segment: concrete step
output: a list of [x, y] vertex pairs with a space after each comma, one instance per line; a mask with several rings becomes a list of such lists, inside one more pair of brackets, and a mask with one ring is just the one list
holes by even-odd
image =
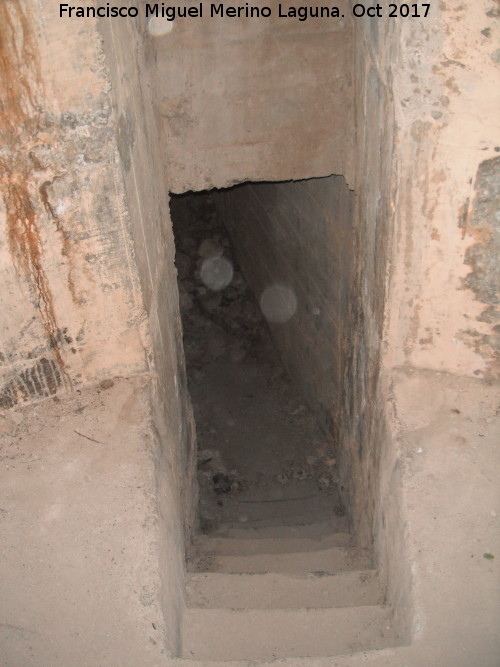
[[303, 575], [290, 575], [273, 573], [253, 574], [194, 573], [188, 575], [186, 582], [187, 606], [191, 608], [218, 608], [243, 609], [247, 608], [266, 609], [322, 608], [375, 605], [381, 603], [381, 595], [377, 573], [373, 570], [363, 570], [332, 575], [315, 574]]
[[381, 606], [360, 606], [345, 608], [315, 609], [186, 609], [182, 629], [182, 657], [197, 660], [269, 660], [275, 658], [329, 656], [387, 647], [394, 643], [390, 613], [389, 609]]
[[325, 549], [287, 553], [223, 554], [200, 552], [188, 562], [188, 572], [195, 572], [247, 573], [248, 574], [269, 572], [295, 574], [322, 573], [333, 574], [348, 570], [371, 569], [371, 560], [367, 554], [353, 548], [345, 547], [331, 547]]
[[250, 529], [261, 530], [268, 528], [299, 529], [316, 524], [319, 516], [323, 516], [322, 523], [328, 524], [329, 528], [328, 533], [339, 532], [349, 532], [349, 523], [347, 517], [343, 516], [339, 517], [332, 513], [325, 515], [317, 512], [304, 515], [298, 512], [293, 514], [259, 517], [245, 516], [245, 521], [231, 519], [228, 517], [222, 520], [220, 524], [204, 531], [210, 534], [221, 531], [242, 530], [246, 531]]
[[411, 654], [406, 647], [395, 647], [379, 650], [364, 651], [349, 654], [311, 658], [304, 657], [263, 660], [233, 660], [229, 661], [211, 660], [196, 660], [181, 658], [169, 659], [168, 667], [251, 667], [288, 667], [399, 667], [410, 664]]
[[337, 533], [347, 533], [347, 521], [343, 518], [336, 518], [335, 523], [329, 522], [298, 525], [297, 524], [289, 525], [270, 523], [262, 523], [226, 524], [220, 527], [216, 530], [207, 534], [206, 537], [215, 538], [228, 538], [253, 540], [254, 539], [273, 539], [277, 540], [286, 539], [294, 539], [299, 538], [303, 539], [320, 540]]
[[194, 539], [194, 551], [199, 554], [222, 555], [241, 555], [264, 554], [289, 553], [312, 551], [319, 551], [333, 547], [347, 547], [352, 539], [348, 533], [339, 533], [331, 534], [321, 538], [308, 538], [301, 535], [277, 538], [269, 531], [269, 537], [256, 537], [252, 539], [236, 537], [219, 537], [200, 535]]

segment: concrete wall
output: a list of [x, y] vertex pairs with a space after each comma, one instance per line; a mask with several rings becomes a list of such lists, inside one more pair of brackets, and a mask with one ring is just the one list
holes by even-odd
[[[192, 482], [194, 427], [186, 391], [167, 193], [149, 82], [155, 47], [141, 31], [146, 25], [133, 21], [97, 23], [94, 19], [59, 18], [59, 3], [9, 0], [0, 4], [1, 88], [7, 93], [0, 103], [1, 182], [0, 213], [0, 275], [2, 282], [2, 303], [0, 408], [10, 408], [59, 393], [61, 398], [84, 386], [115, 377], [145, 373], [151, 380], [151, 405], [154, 433], [151, 455], [137, 463], [137, 484], [147, 489], [155, 478], [159, 529], [151, 527], [151, 567], [162, 574], [161, 602], [165, 620], [165, 636], [160, 640], [174, 653], [178, 648], [179, 616], [183, 601], [184, 542], [193, 523], [196, 495]], [[110, 635], [125, 631], [119, 621]], [[152, 519], [144, 515], [145, 526]]]
[[[498, 93], [490, 87], [497, 76], [498, 55], [493, 46], [496, 13], [487, 2], [432, 6], [430, 20], [394, 21], [361, 20], [356, 22], [355, 93], [358, 167], [354, 184], [357, 205], [354, 220], [359, 249], [351, 321], [353, 335], [350, 360], [345, 378], [343, 449], [339, 464], [356, 535], [361, 544], [374, 543], [388, 599], [394, 603], [400, 632], [436, 649], [431, 636], [438, 601], [425, 582], [427, 567], [441, 568], [444, 545], [429, 547], [432, 555], [422, 571], [422, 526], [431, 521], [430, 504], [447, 514], [451, 532], [445, 541], [467, 532], [467, 518], [457, 516], [427, 487], [415, 482], [415, 469], [420, 479], [439, 479], [439, 488], [450, 488], [447, 470], [434, 468], [430, 457], [415, 468], [408, 462], [426, 447], [408, 449], [407, 444], [415, 434], [421, 445], [439, 422], [418, 417], [417, 400], [413, 417], [407, 401], [411, 391], [454, 409], [444, 387], [453, 385], [454, 376], [469, 375], [488, 380], [498, 375], [498, 327], [495, 313], [498, 301], [498, 265], [490, 262], [498, 243], [498, 220], [493, 213], [498, 190], [495, 127], [497, 123]], [[469, 629], [468, 647], [456, 662], [462, 664], [471, 659], [478, 641], [492, 649], [487, 620], [483, 628]], [[467, 452], [455, 450], [453, 475], [457, 485], [454, 493], [467, 493]], [[424, 374], [418, 387], [410, 380], [401, 380], [399, 367], [411, 375], [414, 366], [442, 372]], [[484, 619], [481, 607], [468, 590], [474, 614]], [[412, 511], [417, 505], [430, 514], [420, 522]], [[435, 448], [445, 447], [442, 433], [431, 440]], [[478, 418], [477, 405], [470, 404], [471, 420]], [[422, 498], [428, 493], [435, 499], [423, 507]], [[477, 531], [489, 530], [482, 516]], [[458, 587], [458, 568], [451, 578]], [[489, 466], [496, 465], [489, 451]], [[482, 384], [484, 393], [495, 391]], [[493, 489], [485, 482], [486, 495]]]
[[246, 184], [214, 193], [219, 213], [232, 236], [239, 262], [257, 298], [277, 301], [268, 318], [272, 334], [286, 367], [316, 414], [319, 423], [328, 432], [338, 435], [340, 420], [340, 404], [346, 352], [350, 333], [346, 328], [352, 277], [354, 242], [352, 223], [354, 197], [343, 177], [333, 176], [327, 178], [293, 182]]
[[0, 184], [0, 278], [2, 285], [2, 327], [0, 331], [0, 406], [6, 408], [115, 375], [133, 374], [147, 368], [140, 328], [144, 313], [125, 209], [108, 83], [94, 21], [82, 23], [57, 19], [58, 3], [14, 2], [1, 2], [0, 12], [1, 50], [0, 84], [5, 93], [0, 104], [1, 179]]
[[[154, 378], [153, 403], [162, 446], [155, 449], [162, 531], [157, 559], [163, 571], [163, 605], [167, 620], [167, 645], [176, 650], [181, 591], [183, 530], [192, 522], [192, 422], [185, 391], [167, 192], [227, 186], [242, 180], [282, 180], [342, 174], [356, 193], [353, 278], [347, 317], [348, 343], [344, 376], [340, 431], [344, 448], [338, 462], [359, 543], [375, 544], [390, 601], [396, 601], [402, 633], [408, 630], [409, 585], [417, 592], [412, 633], [423, 645], [440, 619], [429, 611], [441, 579], [435, 575], [425, 584], [426, 573], [450, 569], [455, 553], [422, 558], [418, 545], [430, 538], [431, 510], [446, 506], [439, 519], [456, 517], [448, 502], [421, 503], [432, 492], [432, 478], [450, 495], [470, 488], [471, 452], [480, 434], [469, 433], [467, 442], [446, 450], [446, 439], [421, 405], [416, 417], [407, 404], [413, 390], [426, 395], [431, 376], [424, 374], [418, 386], [400, 379], [414, 367], [476, 378], [487, 397], [492, 390], [482, 382], [495, 377], [498, 340], [496, 183], [498, 164], [497, 118], [498, 90], [497, 10], [487, 1], [433, 4], [429, 19], [388, 20], [357, 19], [354, 23], [355, 62], [350, 22], [307, 23], [222, 20], [176, 23], [171, 32], [155, 39], [144, 35], [145, 25], [110, 22], [102, 26], [110, 73], [106, 68], [95, 21], [58, 19], [58, 3], [7, 0], [0, 4], [2, 108], [1, 113], [0, 277], [2, 281], [1, 406], [7, 408], [117, 375], [151, 372]], [[446, 410], [464, 410], [473, 388], [457, 409], [446, 382], [436, 391]], [[474, 476], [473, 489], [493, 498], [486, 474]], [[413, 467], [406, 463], [417, 460], [416, 444], [432, 446], [432, 455]], [[471, 519], [452, 523], [456, 534], [469, 535]], [[492, 470], [491, 455], [483, 449], [473, 460]], [[450, 635], [444, 645], [454, 665], [460, 664]], [[471, 595], [469, 609], [479, 614], [481, 601]], [[409, 553], [415, 565], [410, 573], [404, 553]], [[468, 554], [459, 555], [465, 574]], [[447, 473], [447, 451], [454, 467]], [[454, 578], [445, 589], [452, 595]]]
[[159, 519], [161, 538], [159, 557], [163, 583], [161, 601], [166, 620], [166, 646], [175, 654], [179, 651], [179, 625], [183, 602], [184, 554], [195, 519], [197, 500], [195, 481], [195, 427], [187, 391], [174, 257], [174, 245], [168, 202], [169, 181], [162, 150], [159, 128], [154, 112], [155, 100], [151, 82], [156, 63], [155, 44], [146, 32], [146, 24], [137, 21], [121, 22], [110, 20], [101, 24], [113, 95], [113, 106], [116, 119], [116, 136], [122, 169], [131, 233], [134, 241], [135, 255], [147, 316], [149, 344], [149, 365], [154, 374], [152, 389], [152, 408], [161, 446], [156, 458]]
[[395, 128], [392, 85], [390, 71], [398, 38], [396, 23], [369, 20], [356, 24], [357, 47], [355, 64], [357, 149], [356, 200], [353, 222], [355, 241], [353, 280], [350, 288], [348, 320], [346, 328], [349, 332], [346, 370], [343, 379], [340, 467], [343, 487], [346, 491], [345, 503], [351, 510], [354, 530], [361, 542], [371, 544], [374, 533], [374, 510], [378, 491], [381, 449], [384, 441], [383, 397], [380, 393], [379, 379], [381, 343], [382, 339], [388, 252], [391, 240], [391, 202]]
[[[265, 19], [211, 18], [180, 20], [169, 24], [171, 31], [158, 39], [158, 112], [161, 118], [168, 152], [171, 190], [177, 192], [224, 187], [246, 180], [284, 180], [343, 173], [351, 185], [354, 171], [352, 85], [352, 23], [346, 2], [342, 1], [337, 5], [346, 18], [297, 20], [292, 18], [279, 18], [277, 5], [273, 5], [273, 16]], [[313, 7], [324, 3], [316, 1], [309, 4]]]
[[[390, 282], [387, 339], [391, 341], [387, 362], [393, 365], [412, 364], [418, 367], [485, 378], [499, 377], [498, 354], [498, 292], [500, 281], [498, 262], [491, 259], [496, 254], [499, 220], [493, 213], [496, 194], [492, 184], [498, 173], [498, 132], [499, 87], [498, 10], [487, 0], [455, 6], [448, 2], [432, 8], [432, 20], [415, 25], [400, 21], [399, 45], [391, 72], [396, 101], [395, 112], [398, 129], [398, 153], [395, 177], [397, 188], [394, 194], [395, 221], [394, 269]], [[480, 284], [482, 274], [490, 276], [489, 285]]]

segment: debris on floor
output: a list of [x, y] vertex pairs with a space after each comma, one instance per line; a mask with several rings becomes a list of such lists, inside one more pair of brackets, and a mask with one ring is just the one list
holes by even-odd
[[209, 192], [171, 197], [171, 211], [176, 242], [176, 262], [189, 388], [196, 420], [198, 447], [198, 480], [200, 488], [200, 524], [205, 531], [227, 522], [266, 520], [275, 516], [281, 521], [306, 521], [312, 516], [326, 520], [342, 515], [335, 461], [334, 443], [318, 427], [314, 416], [294, 387], [273, 345], [269, 329], [257, 302], [240, 269], [227, 232], [219, 221]]

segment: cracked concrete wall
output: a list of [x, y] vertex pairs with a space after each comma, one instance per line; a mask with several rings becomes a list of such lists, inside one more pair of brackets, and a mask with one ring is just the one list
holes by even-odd
[[48, 1], [41, 7], [33, 2], [8, 0], [0, 5], [1, 57], [1, 88], [6, 92], [0, 103], [0, 170], [0, 270], [3, 324], [0, 335], [0, 360], [1, 366], [0, 407], [5, 408], [115, 375], [128, 375], [147, 369], [140, 327], [144, 312], [127, 220], [109, 92], [109, 85], [94, 22], [58, 21], [58, 3]]

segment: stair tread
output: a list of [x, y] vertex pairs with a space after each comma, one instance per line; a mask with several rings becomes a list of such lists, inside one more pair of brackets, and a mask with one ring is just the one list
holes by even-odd
[[374, 605], [342, 608], [262, 609], [185, 609], [182, 633], [183, 657], [201, 660], [255, 660], [285, 657], [318, 657], [386, 647], [394, 643], [389, 608]]
[[188, 572], [210, 572], [243, 573], [247, 574], [272, 572], [291, 573], [303, 573], [324, 572], [330, 574], [347, 570], [366, 569], [371, 568], [371, 559], [366, 553], [354, 548], [336, 546], [320, 550], [278, 553], [234, 554], [199, 553], [188, 564]]
[[312, 657], [291, 657], [250, 660], [201, 660], [186, 658], [175, 658], [171, 660], [171, 667], [250, 667], [307, 667], [353, 667], [358, 665], [374, 667], [399, 667], [407, 662], [406, 648], [398, 645], [392, 646], [384, 649], [374, 649], [364, 650], [330, 656]]
[[352, 537], [347, 533], [335, 533], [316, 538], [305, 537], [300, 534], [288, 537], [256, 537], [252, 539], [228, 536], [221, 537], [200, 535], [195, 538], [194, 542], [195, 552], [217, 555], [239, 555], [305, 552], [325, 549], [337, 546], [348, 546]]
[[194, 573], [188, 575], [186, 583], [187, 607], [240, 609], [249, 608], [269, 609], [311, 607], [321, 608], [372, 605], [380, 602], [381, 593], [376, 570], [355, 570], [330, 575], [320, 574], [288, 574], [274, 573], [252, 574]]
[[216, 530], [206, 534], [206, 537], [220, 538], [219, 537], [242, 539], [290, 539], [297, 538], [318, 540], [337, 533], [347, 533], [347, 520], [343, 517], [337, 517], [335, 523], [329, 522], [320, 522], [316, 523], [284, 525], [281, 523], [263, 523], [225, 524], [221, 526]]

